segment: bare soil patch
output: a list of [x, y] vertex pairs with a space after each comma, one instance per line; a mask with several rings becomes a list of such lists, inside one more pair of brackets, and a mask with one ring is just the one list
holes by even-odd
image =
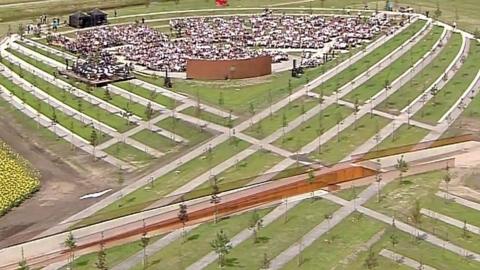
[[33, 166], [41, 172], [41, 189], [21, 205], [0, 218], [0, 247], [27, 240], [92, 204], [100, 199], [79, 200], [79, 197], [86, 194], [101, 191], [107, 188], [119, 186], [116, 182], [116, 169], [106, 163], [98, 161], [94, 162], [91, 156], [80, 150], [72, 150], [67, 142], [60, 140], [56, 140], [54, 136], [48, 134], [45, 130], [37, 129], [35, 124], [21, 113], [14, 110], [0, 99], [0, 138], [8, 144], [17, 152], [30, 161]]

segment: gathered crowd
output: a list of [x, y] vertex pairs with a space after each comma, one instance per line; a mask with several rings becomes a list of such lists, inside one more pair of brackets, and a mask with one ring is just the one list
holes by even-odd
[[[119, 54], [127, 60], [154, 70], [162, 71], [185, 72], [187, 59], [243, 59], [266, 55], [270, 55], [274, 63], [288, 60], [287, 49], [298, 49], [317, 50], [322, 48], [331, 41], [330, 49], [348, 49], [371, 39], [381, 31], [392, 31], [389, 18], [385, 15], [378, 14], [367, 18], [358, 16], [349, 17], [339, 16], [328, 17], [313, 15], [292, 16], [283, 14], [277, 15], [267, 10], [261, 14], [245, 17], [200, 17], [170, 20], [170, 36], [142, 23], [117, 26], [108, 26], [77, 33], [75, 40], [58, 34], [49, 38], [51, 42], [64, 47], [68, 50], [82, 56], [87, 64], [77, 65], [75, 71], [86, 77], [108, 77], [117, 72], [125, 72], [125, 68], [118, 69], [111, 66], [119, 65], [111, 54]], [[305, 53], [300, 64], [310, 67], [320, 65], [325, 59], [321, 54]], [[104, 49], [109, 48], [108, 52]]]

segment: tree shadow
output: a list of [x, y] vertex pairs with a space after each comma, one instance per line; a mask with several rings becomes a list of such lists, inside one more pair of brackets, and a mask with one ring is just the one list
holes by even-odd
[[270, 239], [270, 237], [263, 236], [259, 236], [258, 238], [257, 236], [257, 240], [256, 244], [262, 244], [267, 243]]
[[190, 235], [189, 238], [188, 236], [186, 240], [189, 241], [197, 240], [200, 236], [199, 234], [192, 234], [194, 235]]
[[230, 267], [239, 267], [243, 268], [243, 267], [239, 265], [239, 262], [237, 258], [226, 258], [225, 261], [225, 266]]

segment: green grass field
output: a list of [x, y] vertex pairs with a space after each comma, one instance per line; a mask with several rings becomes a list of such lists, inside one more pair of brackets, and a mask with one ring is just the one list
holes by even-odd
[[198, 144], [208, 139], [213, 135], [206, 130], [203, 130], [196, 126], [177, 118], [170, 117], [156, 123], [155, 125], [161, 128], [169, 131], [180, 136], [189, 141], [185, 143], [188, 146], [193, 146]]
[[248, 147], [249, 143], [236, 139], [232, 139], [223, 143], [212, 149], [210, 154], [207, 153], [181, 165], [174, 171], [172, 171], [154, 180], [145, 186], [125, 196], [113, 203], [102, 209], [98, 212], [82, 221], [77, 226], [94, 223], [99, 221], [134, 213], [146, 208], [171, 192], [192, 180], [196, 177], [208, 171], [210, 167], [214, 167], [232, 156]]
[[302, 112], [307, 112], [319, 103], [315, 99], [303, 97], [297, 99], [292, 101], [286, 106], [276, 112], [256, 123], [251, 126], [251, 127], [244, 131], [244, 133], [258, 139], [262, 139], [267, 137], [276, 131], [289, 123], [301, 115], [302, 115]]
[[[36, 110], [41, 114], [52, 120], [56, 119], [57, 123], [71, 131], [77, 135], [90, 142], [92, 132], [94, 128], [79, 121], [65, 114], [61, 111], [54, 108], [39, 99], [32, 94], [26, 91], [22, 88], [12, 82], [2, 75], [0, 75], [0, 84], [10, 91], [14, 95], [27, 104]], [[98, 143], [102, 143], [110, 138], [109, 136], [96, 130], [98, 138]]]
[[365, 102], [383, 89], [384, 89], [386, 85], [390, 85], [396, 79], [406, 72], [429, 51], [431, 50], [433, 46], [439, 39], [443, 31], [443, 27], [433, 26], [435, 27], [411, 48], [411, 49], [401, 56], [390, 65], [366, 81], [344, 97], [345, 100], [352, 102], [357, 100], [361, 103]]
[[114, 83], [114, 85], [126, 90], [132, 93], [147, 99], [164, 106], [167, 108], [171, 109], [175, 108], [178, 104], [179, 102], [162, 94], [156, 93], [145, 88], [126, 81], [122, 82]]
[[104, 151], [109, 154], [119, 159], [133, 164], [137, 166], [144, 166], [156, 158], [150, 155], [146, 152], [138, 149], [128, 144], [119, 142], [105, 149]]
[[409, 26], [403, 31], [381, 46], [365, 56], [355, 63], [351, 65], [346, 69], [328, 80], [312, 91], [319, 93], [323, 92], [324, 95], [330, 95], [343, 86], [373, 66], [404, 43], [416, 33], [425, 25], [425, 21], [419, 20]]
[[[178, 239], [173, 242], [155, 254], [149, 257], [149, 263], [147, 269], [155, 270], [160, 268], [164, 269], [179, 270], [184, 269], [211, 251], [210, 242], [215, 239], [216, 233], [222, 229], [229, 239], [247, 227], [252, 214], [248, 212], [243, 214], [234, 216], [219, 220], [216, 224], [212, 222], [203, 224], [189, 232], [185, 239]], [[268, 213], [271, 209], [257, 210], [258, 215], [262, 217]], [[133, 268], [133, 270], [137, 270], [144, 269], [143, 264], [140, 264]]]
[[375, 149], [381, 150], [408, 145], [414, 144], [420, 142], [429, 132], [429, 130], [424, 129], [413, 126], [408, 126], [408, 124], [402, 124], [397, 130], [388, 137], [383, 139]]
[[129, 124], [126, 119], [111, 113], [83, 99], [79, 98], [74, 95], [69, 93], [53, 84], [42, 79], [4, 59], [1, 62], [11, 70], [16, 73], [24, 79], [58, 100], [76, 110], [102, 122], [120, 132], [127, 131], [134, 126]]
[[21, 41], [23, 40], [17, 40], [16, 43], [17, 43], [24, 47], [42, 55], [63, 64], [65, 63], [65, 58], [62, 57], [62, 56], [55, 54], [43, 49], [42, 48], [27, 44], [28, 43]]
[[414, 119], [434, 124], [449, 110], [467, 89], [477, 74], [480, 68], [480, 43], [471, 40], [469, 53], [464, 63], [446, 85], [441, 89], [439, 89], [438, 93], [428, 102], [425, 105], [421, 110], [414, 115]]
[[226, 117], [223, 117], [218, 115], [201, 109], [199, 111], [198, 107], [190, 107], [186, 109], [181, 111], [181, 113], [195, 117], [199, 119], [219, 125], [229, 127], [233, 127], [236, 121], [232, 118], [230, 116]]
[[462, 42], [462, 38], [460, 34], [454, 33], [445, 46], [442, 47], [440, 54], [418, 74], [411, 80], [405, 84], [388, 98], [376, 107], [378, 109], [390, 113], [399, 114], [401, 110], [407, 106], [418, 96], [422, 93], [443, 74], [461, 49]]
[[317, 150], [311, 153], [311, 158], [327, 164], [332, 164], [341, 160], [367, 140], [375, 135], [378, 131], [388, 124], [391, 120], [377, 116], [366, 115], [357, 120], [356, 124], [351, 125], [344, 130], [340, 132], [339, 136], [333, 138], [321, 146], [321, 153]]
[[[258, 150], [258, 151], [219, 174], [217, 176], [219, 190], [226, 190], [235, 187], [240, 187], [245, 185], [254, 180], [258, 176], [282, 160], [282, 157], [266, 150]], [[211, 182], [205, 182], [196, 189], [211, 192]]]
[[[119, 95], [108, 92], [102, 88], [92, 87], [80, 82], [61, 76], [57, 77], [75, 87], [120, 108], [142, 118], [142, 119], [147, 120], [147, 107], [140, 104], [132, 101]], [[6, 49], [17, 57], [34, 66], [50, 74], [54, 74], [58, 72], [55, 68], [36, 60], [31, 57], [11, 49]], [[151, 117], [155, 117], [158, 113], [157, 111], [153, 111]]]
[[353, 252], [362, 247], [362, 245], [377, 233], [383, 229], [385, 225], [375, 220], [373, 220], [359, 213], [353, 213], [347, 217], [341, 222], [319, 238], [302, 252], [302, 256], [301, 261], [297, 256], [281, 269], [309, 269], [313, 270], [324, 269], [332, 269], [340, 264], [338, 263], [343, 260]]
[[313, 117], [306, 121], [296, 128], [275, 141], [273, 144], [293, 152], [297, 151], [309, 143], [313, 141], [322, 134], [336, 125], [352, 113], [353, 110], [344, 106], [339, 106], [336, 104], [332, 104]]
[[150, 130], [144, 129], [131, 136], [131, 138], [148, 146], [158, 150], [164, 153], [167, 153], [171, 151], [175, 151], [176, 146], [177, 148], [177, 143], [169, 138], [167, 138], [155, 132]]
[[[310, 199], [306, 199], [296, 206], [291, 209], [287, 212], [287, 220], [281, 217], [258, 231], [257, 236], [257, 244], [252, 236], [248, 239], [233, 249], [228, 256], [229, 263], [225, 269], [261, 269], [264, 253], [270, 258], [275, 257], [291, 245], [297, 242], [301, 237], [323, 221], [336, 210], [340, 207], [328, 201], [322, 200], [311, 201]], [[218, 268], [218, 263], [212, 263], [206, 269], [212, 270]]]

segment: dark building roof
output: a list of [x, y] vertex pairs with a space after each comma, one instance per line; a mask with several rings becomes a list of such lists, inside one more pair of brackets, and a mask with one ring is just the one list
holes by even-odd
[[89, 12], [89, 14], [94, 15], [107, 15], [107, 13], [97, 8], [93, 9], [93, 10]]

